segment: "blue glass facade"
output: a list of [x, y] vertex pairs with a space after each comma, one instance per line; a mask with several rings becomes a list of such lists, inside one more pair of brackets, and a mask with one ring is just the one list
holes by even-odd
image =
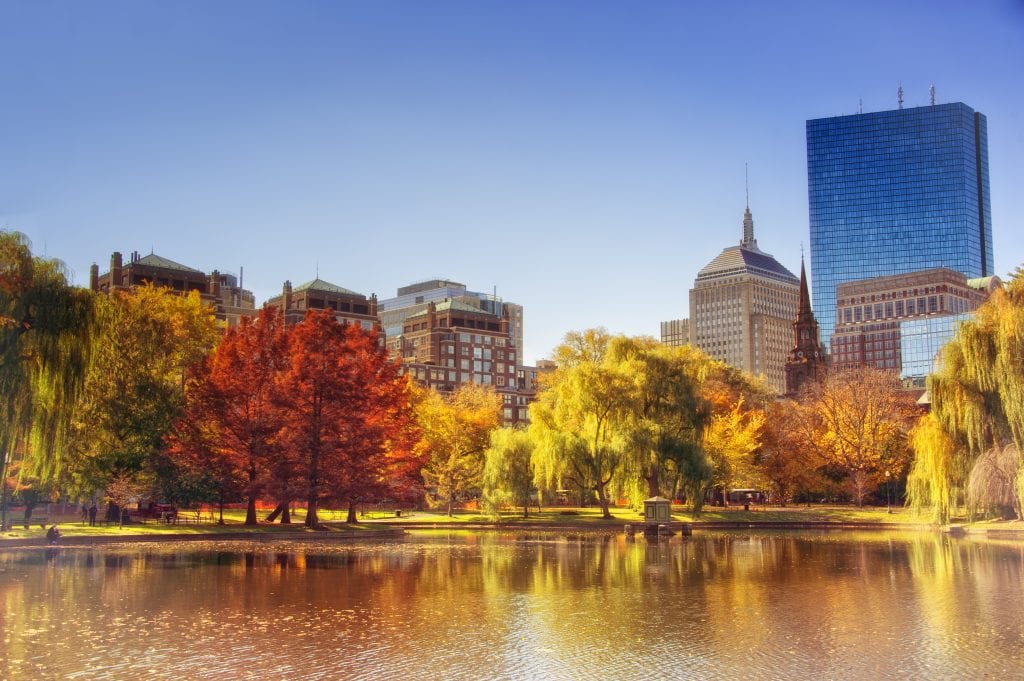
[[960, 314], [903, 321], [899, 323], [899, 331], [901, 359], [901, 378], [917, 386], [924, 387], [926, 377], [935, 370], [935, 363], [941, 348], [953, 338], [958, 327], [964, 322], [974, 318], [974, 312]]
[[848, 281], [910, 272], [937, 267], [947, 267], [974, 278], [993, 274], [986, 117], [962, 103], [946, 104], [812, 120], [806, 122], [811, 260], [814, 310], [825, 346], [835, 326], [836, 285]]

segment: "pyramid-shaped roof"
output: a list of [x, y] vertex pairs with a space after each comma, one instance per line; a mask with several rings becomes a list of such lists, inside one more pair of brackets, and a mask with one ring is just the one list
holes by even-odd
[[130, 264], [138, 264], [192, 273], [205, 274], [204, 272], [181, 264], [151, 253]]
[[293, 291], [297, 292], [306, 290], [338, 294], [357, 296], [362, 296], [362, 294], [344, 288], [318, 278], [295, 287]]
[[784, 281], [795, 284], [799, 283], [797, 277], [777, 261], [773, 256], [758, 249], [748, 248], [742, 245], [736, 245], [725, 249], [707, 265], [698, 272], [697, 281], [741, 274], [753, 274]]

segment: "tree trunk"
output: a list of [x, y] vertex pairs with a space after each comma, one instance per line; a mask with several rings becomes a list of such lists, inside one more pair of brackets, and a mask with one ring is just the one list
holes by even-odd
[[258, 523], [256, 507], [256, 499], [254, 495], [248, 498], [247, 503], [247, 509], [245, 522], [244, 524], [248, 526], [257, 525]]
[[7, 486], [6, 482], [7, 464], [7, 453], [5, 449], [3, 452], [0, 452], [0, 530], [5, 530], [7, 525]]
[[609, 503], [605, 489], [605, 485], [597, 485], [595, 488], [598, 494], [598, 498], [602, 513], [602, 517], [605, 519], [612, 519], [609, 508]]
[[219, 520], [217, 524], [224, 525], [224, 500], [223, 493], [221, 493], [218, 500], [219, 504]]
[[529, 506], [528, 502], [527, 501], [523, 506], [523, 518], [528, 520], [529, 516], [528, 512]]
[[348, 507], [348, 515], [346, 520], [346, 524], [358, 524], [358, 520], [356, 510], [356, 503], [350, 499]]
[[659, 495], [660, 491], [660, 477], [657, 470], [653, 470], [649, 476], [645, 476], [648, 486], [648, 497], [655, 497]]
[[290, 513], [290, 501], [285, 503], [283, 510], [281, 514], [280, 524], [291, 524]]
[[318, 511], [317, 507], [318, 503], [318, 499], [316, 494], [311, 494], [307, 501], [307, 508], [305, 521], [304, 525], [312, 529], [320, 529], [320, 524], [318, 518]]
[[[269, 523], [273, 523], [277, 518], [280, 515], [287, 510], [288, 505], [289, 501], [284, 501], [278, 503], [274, 510], [269, 514], [265, 520]], [[255, 508], [255, 500], [252, 500], [253, 506]]]

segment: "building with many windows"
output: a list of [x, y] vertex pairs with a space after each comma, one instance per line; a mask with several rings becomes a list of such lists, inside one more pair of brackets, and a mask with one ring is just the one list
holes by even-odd
[[428, 302], [424, 311], [406, 318], [400, 335], [387, 337], [388, 349], [403, 362], [405, 372], [421, 384], [447, 394], [468, 383], [490, 386], [503, 397], [504, 421], [507, 426], [528, 421], [526, 408], [536, 388], [525, 384], [528, 377], [535, 381], [535, 375], [520, 374], [520, 357], [511, 334], [508, 315], [499, 316], [475, 306], [455, 300], [446, 300], [439, 303]]
[[791, 346], [793, 322], [797, 315], [799, 280], [769, 254], [760, 250], [754, 237], [752, 214], [747, 206], [743, 221], [743, 237], [738, 245], [726, 248], [698, 273], [694, 286], [689, 293], [690, 312], [689, 323], [690, 342], [711, 356], [756, 375], [764, 375], [771, 386], [780, 393], [785, 391], [785, 364]]
[[96, 263], [90, 267], [90, 289], [99, 292], [130, 289], [136, 286], [150, 285], [166, 288], [183, 295], [194, 291], [198, 293], [202, 301], [213, 309], [215, 317], [230, 326], [237, 325], [243, 316], [256, 316], [255, 301], [253, 293], [242, 288], [241, 277], [217, 271], [208, 274], [152, 253], [143, 257], [134, 251], [126, 264], [121, 253], [115, 251], [111, 256], [109, 272], [100, 274]]
[[990, 208], [986, 117], [961, 102], [810, 120], [806, 124], [811, 260], [814, 309], [826, 346], [836, 325], [836, 287], [845, 282], [945, 267], [972, 278], [987, 277], [993, 273], [993, 252]]
[[837, 322], [831, 341], [832, 361], [836, 368], [867, 366], [897, 370], [906, 383], [923, 386], [924, 379], [930, 371], [939, 348], [952, 338], [958, 323], [971, 317], [973, 313], [1001, 283], [997, 276], [969, 280], [962, 274], [947, 268], [934, 268], [918, 272], [846, 282], [836, 288]]
[[664, 321], [660, 323], [660, 343], [673, 347], [689, 344], [690, 340], [689, 319], [677, 319], [675, 320]]
[[396, 297], [380, 300], [378, 314], [385, 333], [389, 338], [402, 334], [404, 320], [410, 316], [423, 312], [430, 302], [439, 303], [450, 300], [474, 306], [481, 310], [500, 316], [507, 316], [516, 347], [522, 352], [523, 346], [523, 306], [504, 301], [497, 295], [466, 290], [466, 285], [446, 279], [433, 279], [398, 288]]

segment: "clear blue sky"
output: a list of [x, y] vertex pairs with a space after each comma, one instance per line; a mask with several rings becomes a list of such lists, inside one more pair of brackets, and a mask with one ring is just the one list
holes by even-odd
[[285, 278], [299, 284], [315, 276], [382, 299], [409, 282], [446, 276], [526, 306], [526, 360], [544, 358], [567, 331], [602, 325], [615, 332], [657, 335], [659, 320], [688, 316], [687, 292], [698, 269], [741, 236], [745, 162], [750, 165], [750, 201], [759, 245], [797, 273], [801, 242], [808, 243], [805, 119], [890, 108], [902, 81], [908, 106], [925, 105], [933, 82], [941, 102], [962, 100], [988, 116], [996, 271], [1003, 274], [1024, 261], [1024, 225], [1017, 199], [1024, 186], [1024, 6], [1020, 0], [827, 3], [711, 2], [293, 2], [70, 2], [0, 0], [0, 226], [27, 233], [37, 252], [64, 260], [83, 286], [93, 261], [106, 271], [111, 251], [155, 253], [203, 270], [239, 271], [260, 302], [279, 292]]

